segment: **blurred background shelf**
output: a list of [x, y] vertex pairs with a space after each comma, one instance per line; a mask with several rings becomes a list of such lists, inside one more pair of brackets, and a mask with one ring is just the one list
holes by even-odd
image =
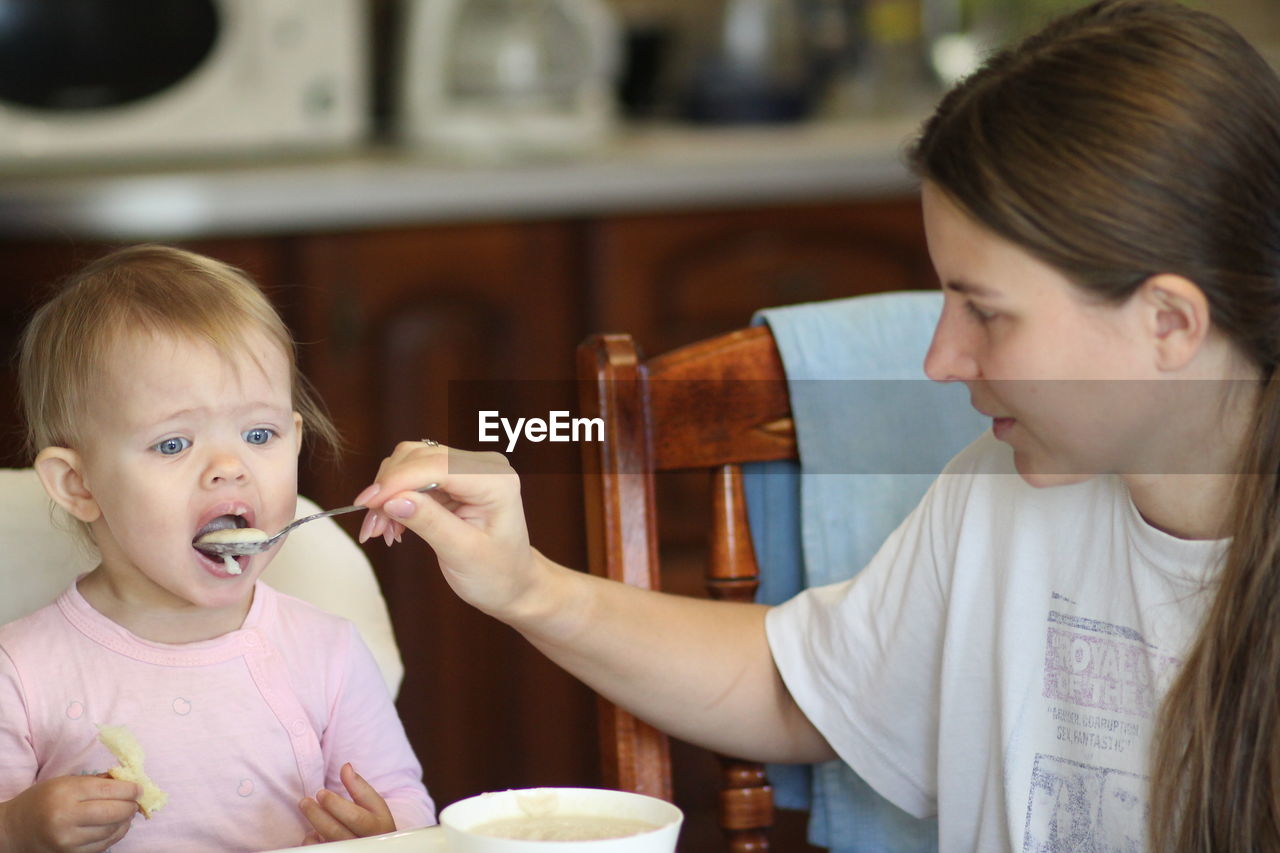
[[21, 174], [0, 175], [0, 236], [36, 238], [53, 234], [99, 240], [182, 239], [227, 235], [259, 235], [446, 222], [601, 215], [611, 213], [910, 195], [916, 183], [903, 164], [902, 146], [918, 128], [918, 116], [859, 122], [833, 122], [739, 128], [699, 128], [675, 124], [631, 126], [597, 152], [571, 159], [489, 164], [466, 163], [385, 146], [356, 154], [120, 167], [51, 166]]

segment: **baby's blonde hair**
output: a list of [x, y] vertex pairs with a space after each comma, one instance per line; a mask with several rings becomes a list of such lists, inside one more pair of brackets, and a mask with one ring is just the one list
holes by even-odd
[[32, 459], [43, 448], [56, 445], [76, 449], [85, 438], [87, 404], [101, 376], [103, 356], [124, 336], [150, 333], [207, 342], [226, 359], [245, 352], [248, 335], [260, 331], [286, 355], [290, 368], [293, 406], [302, 416], [305, 436], [313, 437], [335, 451], [341, 446], [337, 430], [298, 369], [295, 344], [289, 330], [259, 287], [242, 271], [208, 257], [173, 247], [147, 244], [117, 250], [93, 262], [64, 282], [56, 294], [36, 311], [21, 337], [18, 371], [21, 398], [27, 430], [27, 447]]

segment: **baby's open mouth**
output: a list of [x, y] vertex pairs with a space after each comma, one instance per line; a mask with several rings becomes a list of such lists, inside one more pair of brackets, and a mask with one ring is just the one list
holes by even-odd
[[199, 529], [192, 540], [193, 545], [207, 534], [217, 530], [238, 529], [249, 527], [248, 523], [243, 516], [229, 514], [216, 517]]
[[[250, 523], [241, 515], [225, 514], [214, 518], [198, 530], [192, 541], [193, 548], [205, 558], [216, 561], [218, 558], [201, 550], [197, 545], [202, 538], [217, 531], [247, 529]], [[231, 575], [238, 575], [242, 573], [249, 559], [246, 555], [238, 557], [228, 555], [220, 557], [226, 572]]]

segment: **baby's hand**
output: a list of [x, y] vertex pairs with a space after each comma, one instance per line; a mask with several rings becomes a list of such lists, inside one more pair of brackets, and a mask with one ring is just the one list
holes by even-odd
[[[474, 453], [421, 442], [402, 442], [380, 467], [375, 483], [354, 500], [371, 508], [360, 534], [361, 541], [381, 535], [396, 540], [405, 525], [419, 535], [434, 549], [447, 581], [465, 601], [501, 619], [511, 614], [522, 595], [532, 588], [535, 577], [535, 552], [530, 546], [520, 495], [520, 481], [503, 456], [496, 453]], [[441, 484], [438, 490], [423, 494], [412, 490], [434, 482]]]
[[137, 784], [98, 776], [63, 776], [38, 782], [8, 802], [0, 804], [0, 849], [18, 851], [62, 851], [80, 853], [96, 853], [106, 850], [125, 836], [138, 809], [136, 798], [142, 794]]
[[396, 829], [394, 819], [383, 797], [347, 763], [343, 767], [340, 773], [343, 784], [351, 797], [351, 801], [334, 792], [324, 789], [313, 798], [304, 798], [299, 804], [301, 810], [316, 832], [307, 836], [306, 843], [325, 842], [365, 837], [391, 832]]

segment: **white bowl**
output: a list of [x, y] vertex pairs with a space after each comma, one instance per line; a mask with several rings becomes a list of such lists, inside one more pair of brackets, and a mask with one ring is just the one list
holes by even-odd
[[[486, 793], [456, 802], [441, 811], [439, 818], [450, 845], [450, 853], [673, 853], [684, 815], [677, 807], [663, 800], [629, 792], [587, 788], [539, 788]], [[471, 829], [493, 820], [544, 815], [577, 815], [638, 820], [655, 826], [653, 830], [618, 838], [567, 841], [507, 839], [475, 834]]]

